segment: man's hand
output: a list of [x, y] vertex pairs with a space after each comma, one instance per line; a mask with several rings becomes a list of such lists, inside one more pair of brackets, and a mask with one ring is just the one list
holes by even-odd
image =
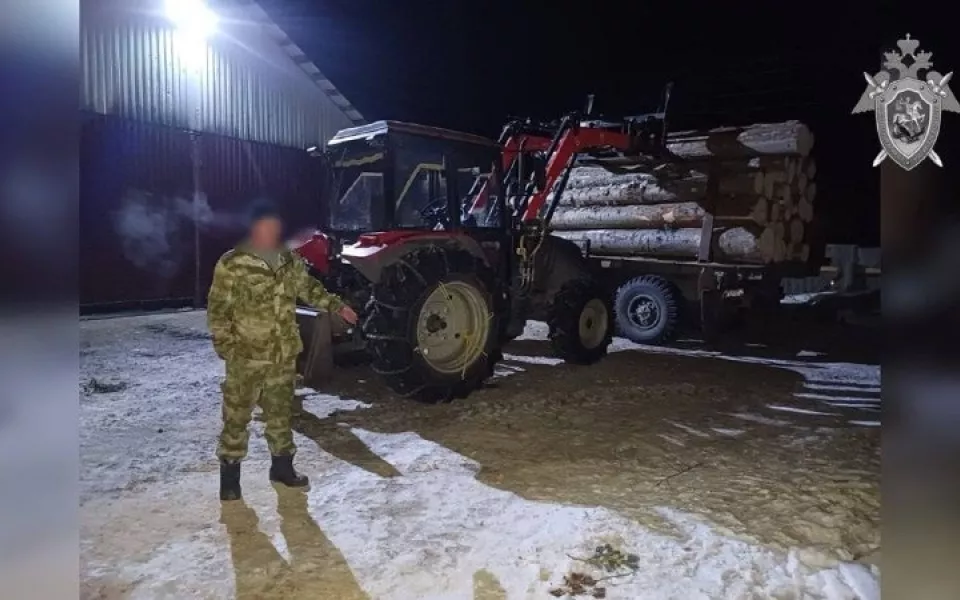
[[350, 325], [355, 325], [358, 320], [358, 315], [350, 306], [344, 306], [336, 313]]

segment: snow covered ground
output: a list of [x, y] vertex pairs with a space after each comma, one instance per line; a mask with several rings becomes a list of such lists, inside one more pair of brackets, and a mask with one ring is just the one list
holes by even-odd
[[652, 348], [616, 340], [611, 356], [593, 367], [571, 367], [551, 358], [545, 348], [543, 324], [531, 323], [525, 336], [509, 348], [491, 386], [453, 405], [427, 406], [394, 399], [365, 367], [342, 369], [328, 390], [299, 389], [309, 414], [297, 427], [298, 465], [313, 481], [308, 493], [273, 488], [266, 480], [268, 457], [261, 423], [254, 421], [249, 460], [244, 463], [244, 502], [220, 506], [213, 450], [219, 426], [219, 380], [224, 371], [205, 334], [203, 313], [176, 313], [81, 322], [81, 567], [84, 598], [272, 598], [495, 599], [548, 598], [570, 572], [605, 575], [583, 559], [604, 543], [638, 556], [639, 570], [601, 582], [609, 599], [879, 598], [879, 368], [801, 350], [792, 358], [723, 353], [688, 347]]

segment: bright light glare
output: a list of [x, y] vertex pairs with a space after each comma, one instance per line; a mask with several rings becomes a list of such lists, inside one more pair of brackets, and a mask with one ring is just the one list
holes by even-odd
[[216, 14], [206, 6], [202, 0], [166, 0], [166, 12], [168, 17], [182, 34], [193, 39], [205, 40], [215, 32], [218, 20]]
[[218, 19], [215, 13], [207, 7], [202, 0], [166, 0], [166, 14], [175, 26], [176, 46], [186, 68], [193, 70], [201, 70], [205, 64], [207, 52], [207, 41], [216, 31]]

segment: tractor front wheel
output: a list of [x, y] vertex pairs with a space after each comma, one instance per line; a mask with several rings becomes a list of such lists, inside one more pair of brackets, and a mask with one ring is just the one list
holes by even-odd
[[549, 337], [555, 353], [565, 361], [576, 364], [592, 364], [606, 355], [613, 336], [614, 321], [610, 300], [602, 288], [590, 280], [578, 279], [567, 283], [561, 287], [550, 306], [548, 315]]
[[499, 358], [498, 324], [491, 295], [492, 276], [486, 265], [467, 253], [426, 248], [411, 254], [387, 269], [381, 282], [374, 287], [363, 331], [373, 358], [373, 369], [384, 376], [389, 387], [399, 394], [433, 402], [467, 396], [492, 374], [494, 364]]

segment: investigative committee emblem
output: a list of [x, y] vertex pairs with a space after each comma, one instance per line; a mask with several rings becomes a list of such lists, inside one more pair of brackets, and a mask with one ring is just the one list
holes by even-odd
[[933, 148], [940, 131], [942, 111], [960, 112], [960, 105], [948, 86], [953, 72], [943, 75], [933, 70], [932, 53], [918, 50], [919, 43], [908, 34], [896, 43], [900, 51], [886, 52], [882, 70], [872, 76], [863, 72], [868, 85], [852, 113], [874, 111], [878, 135], [882, 148], [872, 164], [876, 167], [888, 156], [904, 169], [911, 170], [928, 157], [941, 168], [944, 163]]

